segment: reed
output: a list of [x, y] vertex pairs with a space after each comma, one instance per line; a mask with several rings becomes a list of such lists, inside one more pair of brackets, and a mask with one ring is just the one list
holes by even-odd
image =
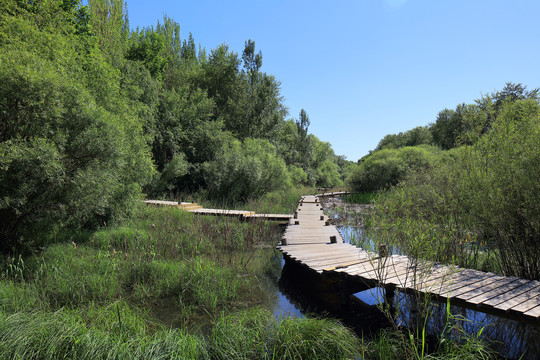
[[210, 355], [216, 359], [353, 359], [357, 359], [359, 355], [360, 345], [358, 338], [348, 329], [334, 320], [310, 318], [290, 318], [286, 317], [277, 319], [269, 312], [263, 309], [253, 309], [222, 317], [215, 326], [211, 336], [210, 345]]
[[179, 330], [162, 330], [152, 334], [147, 333], [144, 328], [138, 328], [131, 331], [126, 330], [127, 318], [122, 319], [122, 323], [113, 324], [119, 319], [114, 316], [107, 323], [111, 326], [105, 327], [95, 326], [88, 326], [81, 318], [79, 314], [65, 310], [61, 310], [54, 312], [35, 312], [6, 314], [0, 311], [0, 358], [5, 359], [31, 359], [42, 360], [66, 358], [77, 359], [143, 359], [156, 358], [179, 359], [202, 359], [207, 358], [203, 339], [185, 333]]

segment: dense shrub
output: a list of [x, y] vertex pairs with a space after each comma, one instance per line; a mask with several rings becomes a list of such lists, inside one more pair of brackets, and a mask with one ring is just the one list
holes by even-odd
[[371, 192], [386, 188], [396, 184], [403, 179], [408, 173], [425, 170], [432, 166], [436, 160], [440, 151], [435, 147], [424, 145], [413, 147], [404, 147], [396, 149], [385, 149], [374, 152], [364, 159], [352, 172], [348, 177], [347, 182], [353, 191], [364, 192]]
[[489, 130], [475, 145], [454, 149], [445, 161], [425, 172], [410, 174], [408, 179], [379, 199], [375, 212], [374, 227], [374, 236], [383, 241], [395, 241], [395, 246], [410, 254], [450, 262], [456, 262], [463, 266], [482, 268], [530, 279], [540, 279], [540, 219], [540, 182], [540, 104], [530, 99], [504, 103]]
[[431, 145], [433, 141], [432, 133], [430, 128], [426, 126], [421, 127], [417, 127], [411, 130], [405, 132], [401, 132], [397, 134], [390, 134], [381, 139], [374, 151], [385, 149], [395, 149], [408, 146]]
[[336, 187], [344, 185], [339, 171], [340, 170], [338, 165], [332, 161], [326, 160], [316, 169], [316, 185], [322, 187]]
[[37, 245], [30, 242], [37, 239], [33, 233], [51, 229], [52, 225], [61, 226], [68, 225], [77, 226], [94, 225], [125, 213], [140, 194], [140, 185], [148, 181], [152, 171], [151, 161], [139, 120], [128, 112], [100, 104], [80, 80], [74, 78], [75, 69], [59, 69], [54, 62], [31, 53], [8, 47], [0, 56], [0, 84], [0, 123], [0, 240], [2, 250], [29, 249]]
[[266, 140], [246, 138], [243, 142], [235, 140], [223, 147], [222, 152], [217, 155], [215, 160], [205, 164], [206, 181], [211, 197], [231, 201], [244, 201], [250, 198], [257, 198], [271, 191], [281, 189], [288, 185], [289, 181], [287, 168], [283, 160], [276, 153], [275, 147]]

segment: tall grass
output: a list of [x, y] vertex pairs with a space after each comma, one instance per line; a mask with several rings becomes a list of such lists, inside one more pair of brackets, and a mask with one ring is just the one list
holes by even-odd
[[218, 201], [210, 199], [203, 193], [198, 194], [193, 198], [199, 203], [209, 208], [229, 209], [253, 211], [260, 214], [290, 214], [294, 212], [301, 196], [306, 194], [315, 193], [315, 189], [308, 187], [296, 188], [292, 187], [285, 190], [269, 192], [262, 196], [257, 198], [251, 198], [246, 201], [231, 201], [227, 202], [222, 200]]
[[88, 237], [84, 237], [86, 242], [76, 243], [68, 237], [67, 242], [49, 246], [39, 255], [26, 258], [15, 257], [6, 259], [0, 277], [4, 279], [0, 284], [1, 289], [0, 308], [8, 312], [25, 311], [29, 308], [56, 310], [65, 307], [74, 309], [94, 304], [105, 306], [120, 299], [128, 301], [135, 306], [157, 310], [162, 304], [171, 310], [171, 318], [178, 318], [177, 324], [189, 322], [189, 318], [198, 314], [214, 314], [224, 310], [260, 301], [255, 298], [255, 294], [264, 295], [258, 290], [264, 288], [264, 275], [268, 270], [267, 263], [280, 236], [279, 229], [264, 222], [246, 223], [234, 218], [219, 218], [196, 216], [178, 209], [148, 208], [136, 218], [117, 227], [105, 228]]
[[[199, 338], [178, 330], [164, 330], [148, 335], [143, 328], [138, 328], [133, 331], [126, 329], [127, 319], [106, 328], [95, 326], [89, 326], [76, 314], [63, 310], [55, 312], [37, 312], [8, 314], [0, 313], [0, 359], [34, 359], [38, 360], [57, 359], [157, 359], [161, 358], [172, 359], [202, 359], [207, 357], [204, 342]], [[110, 323], [118, 322], [120, 318], [112, 316]]]
[[342, 196], [343, 201], [348, 203], [361, 204], [371, 204], [374, 199], [376, 198], [377, 194], [376, 192], [366, 192], [362, 193], [354, 193], [343, 195]]
[[210, 355], [216, 359], [358, 359], [360, 347], [358, 339], [351, 331], [335, 321], [325, 319], [303, 318], [281, 318], [276, 320], [271, 313], [263, 309], [253, 309], [253, 310], [237, 313], [228, 316], [222, 317], [213, 330], [210, 341]]

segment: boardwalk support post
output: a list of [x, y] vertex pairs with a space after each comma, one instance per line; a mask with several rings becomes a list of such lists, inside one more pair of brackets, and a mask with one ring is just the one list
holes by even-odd
[[379, 252], [379, 256], [382, 257], [388, 257], [389, 253], [388, 252], [388, 248], [387, 244], [380, 244], [378, 248]]
[[295, 221], [294, 224], [295, 225], [299, 225], [299, 221]]
[[325, 220], [324, 219], [324, 215], [321, 215], [320, 218], [321, 221]]
[[330, 242], [333, 244], [337, 243], [337, 237], [335, 236], [330, 236]]
[[294, 215], [294, 219], [297, 219], [298, 217], [298, 212], [295, 212]]

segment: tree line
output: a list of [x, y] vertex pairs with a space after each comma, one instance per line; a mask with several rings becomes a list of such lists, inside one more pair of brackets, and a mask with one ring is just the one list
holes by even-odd
[[303, 109], [297, 119], [289, 117], [280, 89], [281, 84], [275, 77], [262, 71], [263, 57], [253, 40], [247, 40], [242, 54], [234, 53], [225, 43], [209, 51], [197, 44], [191, 34], [185, 39], [180, 38], [180, 25], [167, 16], [154, 26], [131, 30], [126, 5], [120, 0], [89, 0], [85, 7], [77, 0], [5, 0], [0, 3], [0, 232], [2, 251], [34, 248], [44, 241], [42, 235], [66, 227], [95, 227], [128, 216], [135, 202], [144, 194], [157, 197], [172, 197], [198, 192], [211, 199], [227, 202], [242, 201], [290, 186], [313, 185], [328, 187], [342, 184], [348, 163], [343, 157], [336, 156], [330, 145], [308, 132], [310, 123], [307, 113]]

